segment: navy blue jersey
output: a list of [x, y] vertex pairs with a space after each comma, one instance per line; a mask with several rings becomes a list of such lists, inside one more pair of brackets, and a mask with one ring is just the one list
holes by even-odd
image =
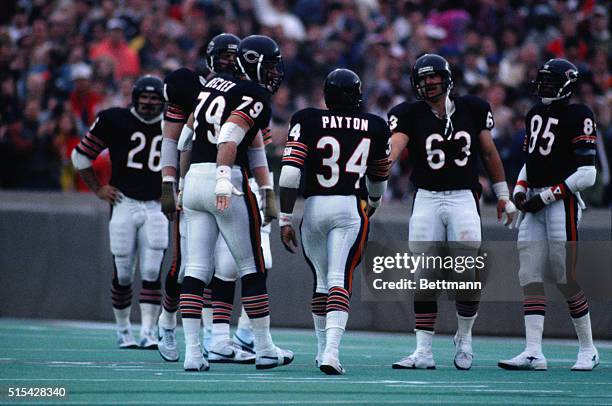
[[270, 93], [257, 83], [251, 81], [239, 79], [229, 75], [215, 75], [201, 88], [196, 99], [197, 103], [194, 113], [194, 134], [191, 158], [191, 163], [216, 162], [217, 150], [217, 141], [221, 127], [230, 115], [234, 114], [242, 118], [252, 126], [239, 145], [235, 164], [248, 169], [248, 148], [259, 132], [265, 132], [271, 119]]
[[196, 107], [198, 95], [201, 89], [205, 85], [206, 80], [192, 71], [186, 68], [181, 68], [168, 74], [164, 81], [164, 96], [166, 103], [166, 108], [164, 116], [164, 120], [171, 122], [185, 123], [190, 115]]
[[297, 167], [305, 172], [305, 197], [316, 195], [356, 195], [362, 197], [368, 196], [364, 186], [364, 175], [375, 181], [387, 180], [388, 174], [388, 158], [390, 151], [390, 132], [384, 119], [370, 113], [350, 112], [307, 108], [294, 114], [291, 120], [288, 138], [281, 164]]
[[571, 104], [561, 101], [546, 105], [540, 102], [535, 105], [527, 114], [525, 118], [526, 135], [524, 146], [526, 157], [527, 181], [531, 187], [544, 187], [557, 185], [562, 182], [580, 166], [593, 165], [596, 152], [596, 131], [594, 115], [590, 108], [583, 104]]
[[404, 102], [392, 108], [388, 114], [390, 128], [392, 132], [400, 132], [409, 136], [408, 148], [410, 161], [413, 167], [411, 180], [416, 187], [432, 191], [459, 190], [463, 189], [480, 190], [478, 179], [479, 134], [484, 130], [491, 130], [495, 125], [489, 104], [480, 98], [472, 96], [461, 96], [452, 99], [456, 110], [450, 116], [452, 125], [449, 131], [447, 127], [447, 120], [436, 116], [429, 105], [424, 100], [411, 103]]
[[112, 168], [112, 174], [109, 184], [117, 188], [125, 195], [134, 199], [143, 201], [159, 199], [161, 194], [161, 116], [151, 121], [145, 121], [136, 114], [134, 109], [118, 108], [110, 108], [99, 113], [95, 121], [87, 134], [76, 147], [77, 151], [93, 160], [105, 147], [109, 149]]

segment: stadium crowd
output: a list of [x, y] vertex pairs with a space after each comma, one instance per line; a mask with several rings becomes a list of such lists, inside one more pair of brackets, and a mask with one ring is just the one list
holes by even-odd
[[[244, 36], [254, 33], [269, 35], [279, 43], [284, 58], [285, 80], [273, 101], [271, 165], [278, 168], [291, 113], [307, 106], [323, 106], [322, 81], [334, 67], [347, 67], [359, 73], [364, 84], [364, 110], [386, 117], [388, 110], [400, 101], [413, 99], [409, 72], [416, 58], [424, 52], [437, 52], [451, 62], [455, 92], [479, 95], [491, 103], [496, 123], [493, 135], [512, 185], [523, 163], [524, 116], [530, 105], [528, 84], [543, 61], [551, 57], [564, 57], [578, 65], [582, 79], [574, 96], [594, 109], [598, 127], [598, 184], [586, 198], [594, 205], [609, 205], [612, 201], [609, 159], [612, 155], [612, 89], [609, 12], [604, 3], [591, 0], [544, 1], [488, 0], [449, 1], [397, 0], [53, 0], [17, 0], [0, 4], [0, 188], [51, 190], [87, 190], [76, 178], [69, 155], [92, 123], [98, 111], [113, 106], [129, 106], [132, 85], [136, 77], [147, 72], [161, 77], [184, 65], [204, 74], [207, 70], [204, 55], [208, 41], [218, 33], [229, 32]], [[410, 190], [407, 165], [395, 165], [387, 197], [405, 200]], [[108, 171], [108, 156], [101, 156], [95, 166], [101, 172]]]

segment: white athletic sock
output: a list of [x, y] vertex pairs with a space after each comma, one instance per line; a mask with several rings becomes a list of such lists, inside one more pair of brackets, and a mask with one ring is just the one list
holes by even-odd
[[467, 342], [471, 342], [472, 336], [472, 328], [477, 317], [477, 315], [470, 317], [465, 317], [457, 314], [457, 321], [458, 323], [457, 334], [463, 341]]
[[213, 327], [213, 311], [212, 307], [203, 307], [202, 310], [202, 318], [203, 328], [208, 331], [211, 332]]
[[326, 316], [317, 315], [313, 313], [312, 315], [313, 319], [315, 332], [317, 340], [317, 356], [322, 355], [325, 349], [326, 343]]
[[542, 354], [542, 339], [544, 324], [545, 316], [541, 315], [535, 315], [524, 315], [525, 324], [526, 346], [525, 350], [530, 354]]
[[115, 317], [117, 328], [118, 330], [122, 330], [129, 329], [131, 326], [129, 318], [130, 318], [131, 306], [129, 306], [123, 309], [119, 309], [113, 308], [113, 312]]
[[348, 319], [348, 312], [334, 310], [327, 312], [325, 330], [326, 334], [325, 345], [325, 352], [334, 356], [337, 358], [339, 354], [339, 347], [341, 339], [345, 330]]
[[212, 328], [212, 334], [211, 347], [209, 348], [214, 348], [218, 343], [229, 340], [230, 328], [229, 323], [213, 323]]
[[185, 339], [186, 353], [193, 355], [199, 353], [201, 354], [200, 339], [199, 340], [200, 323], [201, 323], [200, 319], [190, 318], [183, 318], [182, 321]]
[[415, 329], [416, 337], [416, 351], [422, 353], [428, 353], [432, 352], [432, 344], [434, 332], [432, 331]]
[[579, 343], [579, 349], [580, 351], [593, 349], [594, 347], [592, 336], [591, 322], [590, 317], [590, 313], [589, 313], [581, 317], [572, 319], [578, 339]]
[[140, 303], [141, 317], [141, 335], [144, 333], [149, 333], [155, 330], [155, 324], [157, 320], [159, 309], [162, 306], [148, 303]]
[[266, 317], [256, 318], [250, 320], [252, 328], [254, 339], [254, 344], [256, 353], [268, 349], [275, 347], [270, 333], [270, 316], [264, 316]]
[[159, 315], [158, 324], [159, 326], [165, 329], [175, 329], [177, 324], [177, 312], [169, 312], [164, 308], [162, 306], [160, 317]]
[[237, 325], [237, 329], [242, 330], [248, 330], [252, 327], [251, 326], [250, 320], [243, 306], [241, 308], [241, 312]]

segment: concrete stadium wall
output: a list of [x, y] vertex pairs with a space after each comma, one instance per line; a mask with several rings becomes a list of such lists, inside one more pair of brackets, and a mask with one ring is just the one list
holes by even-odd
[[[92, 320], [112, 320], [110, 296], [110, 284], [113, 267], [109, 251], [108, 232], [109, 206], [88, 194], [54, 194], [2, 191], [0, 195], [0, 287], [3, 293], [0, 308], [0, 317], [46, 318]], [[313, 277], [301, 254], [293, 255], [287, 253], [278, 239], [278, 230], [275, 225], [272, 236], [273, 269], [268, 276], [273, 326], [311, 327], [310, 305]], [[360, 272], [356, 272], [349, 324], [350, 329], [385, 331], [411, 331], [413, 324], [412, 304], [410, 300], [395, 302], [374, 302], [362, 300]], [[522, 305], [520, 301], [491, 301], [482, 303], [475, 329], [476, 334], [499, 335], [523, 335]], [[387, 241], [407, 239], [407, 227], [410, 210], [409, 205], [393, 204], [382, 208], [373, 219], [370, 240]], [[584, 217], [580, 232], [581, 240], [612, 241], [611, 211], [601, 209], [588, 211]], [[591, 301], [593, 327], [596, 338], [612, 338], [612, 297], [600, 297]], [[573, 329], [565, 303], [560, 300], [549, 304], [545, 332], [547, 336], [573, 336]], [[492, 206], [483, 209], [483, 235], [485, 240], [510, 241], [516, 238], [516, 231], [504, 229], [496, 222]], [[444, 300], [440, 302], [437, 331], [450, 332], [455, 330], [454, 303]], [[514, 274], [504, 276], [516, 289], [518, 282]], [[171, 258], [169, 251], [165, 258], [164, 276]], [[133, 306], [134, 316], [138, 318], [138, 306]], [[138, 285], [136, 281], [134, 300], [136, 304]], [[604, 261], [610, 261], [608, 255], [602, 257]], [[609, 284], [610, 278], [603, 278]]]

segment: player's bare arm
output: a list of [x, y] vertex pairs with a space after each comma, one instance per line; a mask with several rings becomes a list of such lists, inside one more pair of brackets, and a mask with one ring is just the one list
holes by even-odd
[[481, 157], [486, 170], [493, 185], [494, 191], [498, 199], [497, 208], [497, 217], [500, 222], [504, 213], [506, 216], [504, 225], [508, 226], [512, 224], [514, 214], [516, 210], [513, 203], [509, 199], [509, 192], [505, 177], [505, 173], [501, 159], [493, 141], [489, 130], [482, 130], [479, 135]]
[[278, 217], [278, 210], [276, 204], [276, 198], [266, 156], [265, 147], [262, 134], [260, 132], [254, 139], [248, 150], [249, 166], [258, 186], [262, 204], [261, 208], [264, 215], [263, 223], [264, 227]]
[[[91, 191], [95, 193], [97, 197], [111, 204], [115, 204], [117, 202], [121, 200], [121, 194], [118, 189], [108, 184], [104, 185], [100, 185], [92, 166], [86, 168], [78, 170], [78, 173], [90, 189]], [[79, 153], [75, 151], [76, 154], [80, 154]]]
[[230, 198], [232, 194], [241, 194], [231, 183], [231, 169], [235, 161], [237, 152], [237, 147], [251, 127], [251, 124], [237, 114], [232, 114], [226, 121], [221, 128], [219, 136], [219, 140], [217, 158], [217, 181], [215, 189], [216, 199], [216, 206], [221, 212], [230, 207]]
[[407, 134], [400, 132], [393, 132], [391, 138], [391, 152], [389, 158], [392, 166], [397, 160], [401, 155], [403, 151], [407, 146], [409, 141], [409, 137]]
[[194, 117], [192, 112], [187, 122], [183, 127], [177, 146], [179, 151], [179, 173], [178, 192], [176, 206], [178, 210], [182, 210], [182, 195], [184, 183], [184, 179], [190, 167], [191, 155], [191, 149], [193, 133], [193, 129]]

